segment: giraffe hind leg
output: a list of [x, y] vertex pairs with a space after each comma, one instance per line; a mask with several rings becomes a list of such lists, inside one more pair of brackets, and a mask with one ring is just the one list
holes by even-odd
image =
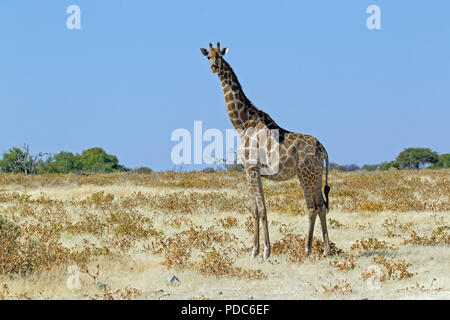
[[318, 208], [316, 199], [315, 188], [312, 188], [311, 184], [308, 183], [307, 178], [299, 174], [298, 176], [301, 185], [304, 192], [307, 208], [308, 214], [308, 220], [309, 222], [307, 240], [306, 238], [305, 253], [310, 255], [312, 244], [314, 231], [315, 223], [318, 212]]
[[[327, 212], [325, 201], [323, 197], [321, 189], [321, 174], [317, 176], [319, 176], [320, 178], [316, 179], [310, 176], [303, 176], [299, 174], [298, 176], [301, 184], [304, 191], [308, 212], [309, 225], [308, 229], [308, 233], [306, 241], [305, 251], [308, 255], [311, 251], [314, 231], [315, 223], [318, 214], [320, 219], [322, 229], [324, 248], [324, 256], [328, 255], [330, 246], [329, 243], [326, 220], [326, 210]], [[311, 183], [311, 181], [319, 181], [317, 182]]]
[[327, 208], [322, 193], [321, 180], [319, 180], [317, 192], [317, 196], [319, 208], [319, 216], [321, 224], [323, 237], [324, 252], [324, 256], [328, 256], [330, 249], [329, 238], [327, 228], [326, 216]]

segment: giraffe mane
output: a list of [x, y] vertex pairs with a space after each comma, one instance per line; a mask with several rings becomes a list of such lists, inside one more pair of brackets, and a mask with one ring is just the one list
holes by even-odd
[[222, 59], [227, 67], [235, 78], [235, 82], [238, 86], [240, 90], [244, 97], [245, 102], [250, 109], [252, 109], [260, 119], [265, 120], [267, 120], [264, 122], [272, 122], [272, 126], [274, 126], [274, 129], [280, 129], [284, 130], [273, 120], [271, 116], [254, 105], [251, 101], [245, 94], [240, 83], [236, 74], [231, 66], [226, 60], [222, 58]]

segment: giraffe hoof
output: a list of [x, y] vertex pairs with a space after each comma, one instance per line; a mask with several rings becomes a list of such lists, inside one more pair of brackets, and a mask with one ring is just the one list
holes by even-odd
[[310, 255], [310, 249], [306, 248], [305, 251], [305, 253], [307, 256]]
[[263, 256], [263, 260], [267, 260], [269, 257], [271, 253], [271, 251], [269, 247], [265, 247]]
[[256, 258], [254, 257], [258, 256], [259, 252], [259, 249], [257, 248], [253, 248], [252, 253], [252, 258]]

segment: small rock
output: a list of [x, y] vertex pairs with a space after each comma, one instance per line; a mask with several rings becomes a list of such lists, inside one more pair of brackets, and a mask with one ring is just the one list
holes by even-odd
[[370, 300], [366, 297], [365, 297], [360, 300]]
[[253, 296], [249, 296], [248, 298], [249, 300], [253, 300]]
[[152, 293], [150, 294], [153, 296], [155, 296], [160, 295], [164, 293], [164, 290], [162, 289], [155, 291]]
[[106, 283], [100, 282], [99, 280], [96, 285], [98, 288], [106, 290], [106, 289], [110, 289], [109, 285]]
[[166, 283], [169, 285], [178, 285], [180, 284], [180, 280], [174, 275], [170, 275], [167, 280]]

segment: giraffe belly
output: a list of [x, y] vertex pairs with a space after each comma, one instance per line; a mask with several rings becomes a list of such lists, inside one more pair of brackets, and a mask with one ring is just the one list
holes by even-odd
[[[287, 147], [276, 142], [273, 139], [270, 148], [262, 148], [255, 143], [253, 144], [248, 144], [242, 143], [238, 151], [238, 158], [245, 168], [257, 167], [260, 172], [261, 176], [269, 180], [276, 181], [284, 181], [293, 178], [297, 173], [297, 168], [298, 156], [296, 152], [296, 148], [292, 146]], [[257, 142], [257, 137], [253, 140]]]
[[273, 174], [265, 174], [267, 175], [262, 174], [260, 175], [266, 179], [273, 181], [283, 181], [288, 180], [292, 178], [296, 175], [296, 170], [295, 165], [287, 167], [281, 166], [277, 169], [279, 170]]

